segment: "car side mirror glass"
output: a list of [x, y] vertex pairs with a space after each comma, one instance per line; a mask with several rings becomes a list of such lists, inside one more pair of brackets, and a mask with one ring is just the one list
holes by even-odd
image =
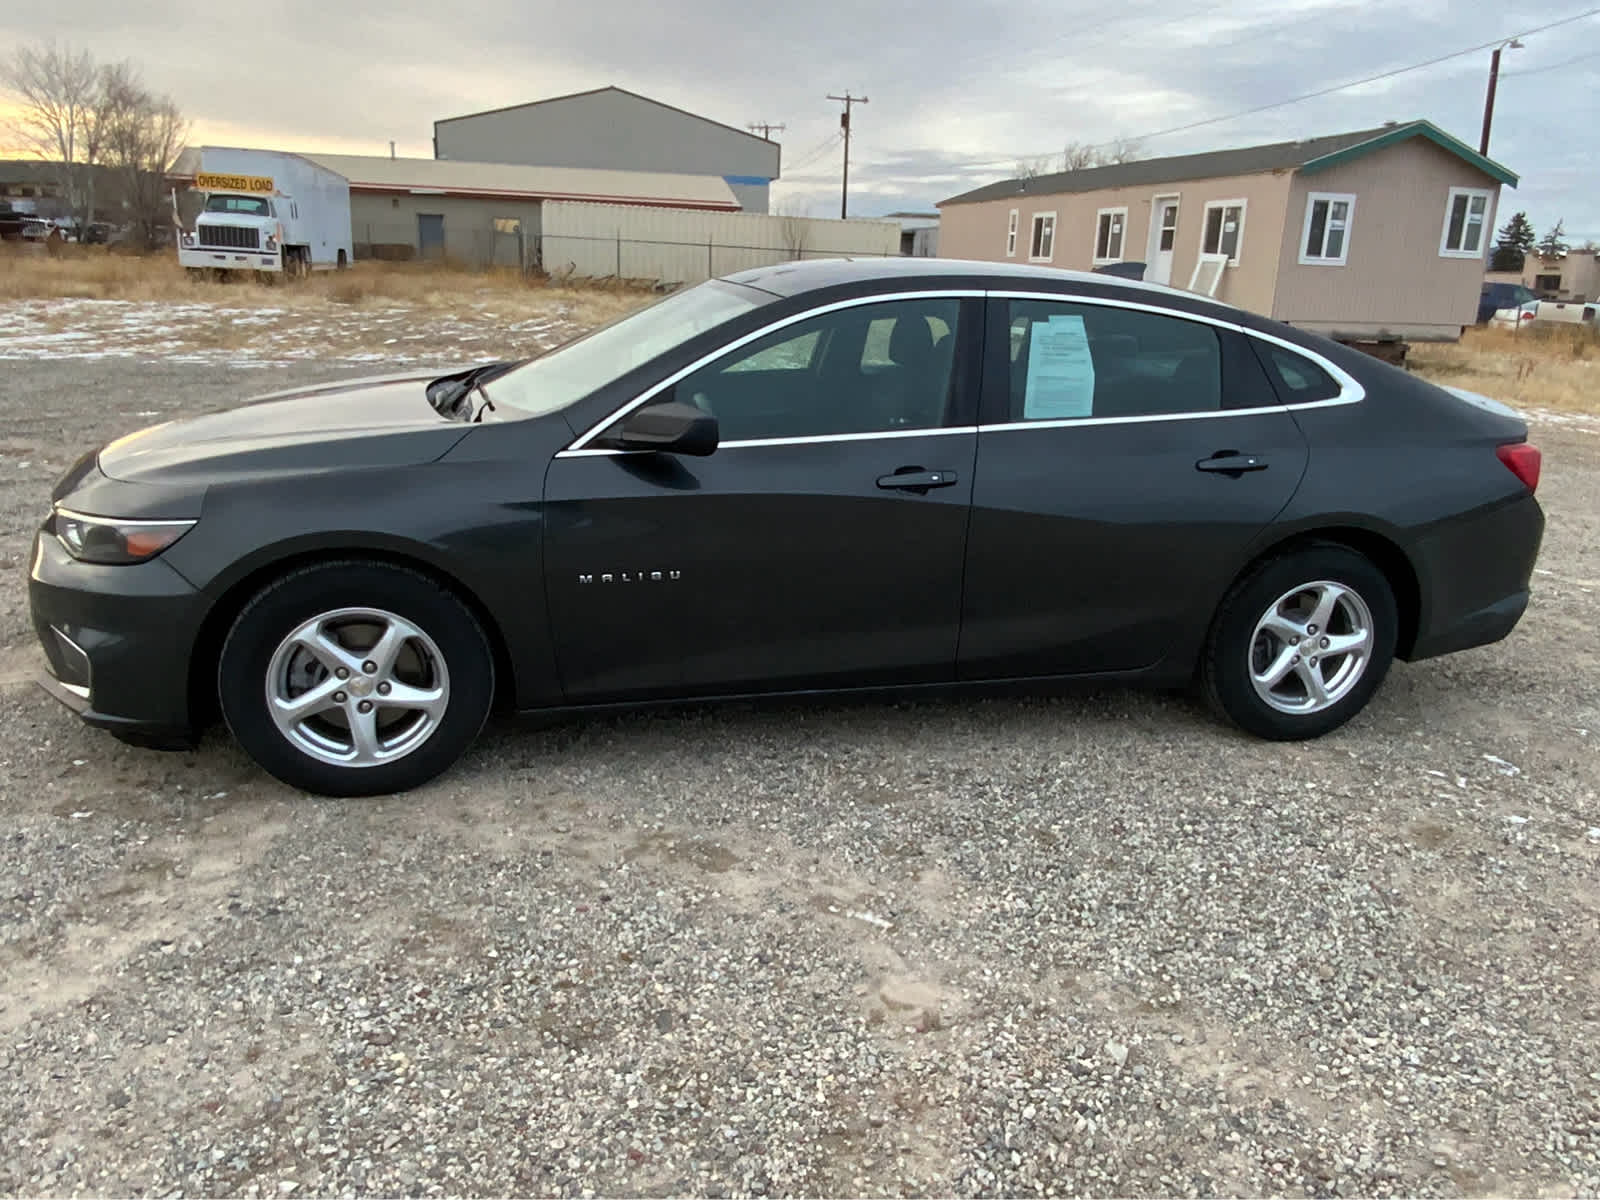
[[708, 456], [718, 448], [719, 432], [717, 418], [695, 406], [675, 401], [665, 403], [641, 407], [624, 418], [612, 442], [618, 449], [639, 451], [646, 450], [696, 456]]

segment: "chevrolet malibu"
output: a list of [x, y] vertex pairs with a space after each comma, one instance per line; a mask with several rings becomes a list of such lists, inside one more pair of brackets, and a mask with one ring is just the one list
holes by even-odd
[[838, 261], [755, 269], [687, 289], [533, 360], [324, 385], [142, 430], [85, 455], [59, 482], [31, 555], [31, 613], [49, 665], [43, 685], [85, 720], [137, 745], [187, 746], [217, 714], [261, 766], [293, 787], [336, 796], [402, 791], [439, 774], [463, 753], [493, 709], [576, 710], [674, 700], [1110, 680], [1192, 685], [1225, 719], [1264, 739], [1309, 739], [1338, 728], [1366, 705], [1394, 659], [1420, 660], [1505, 638], [1523, 614], [1544, 521], [1535, 497], [1541, 458], [1514, 412], [1483, 398], [1448, 392], [1342, 346], [1194, 295], [1101, 275], [932, 260]]

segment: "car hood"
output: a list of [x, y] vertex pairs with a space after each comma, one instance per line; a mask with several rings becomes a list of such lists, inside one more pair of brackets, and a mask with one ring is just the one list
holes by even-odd
[[160, 424], [113, 441], [98, 453], [99, 468], [109, 477], [132, 482], [207, 483], [247, 475], [269, 475], [308, 471], [405, 466], [432, 461], [445, 454], [471, 427], [442, 417], [427, 403], [426, 385], [444, 372], [430, 371], [338, 382], [267, 395], [228, 410]]

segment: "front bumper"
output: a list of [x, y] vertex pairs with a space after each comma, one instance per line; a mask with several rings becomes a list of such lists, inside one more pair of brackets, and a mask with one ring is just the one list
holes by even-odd
[[189, 691], [189, 672], [197, 632], [204, 613], [203, 597], [162, 558], [130, 566], [89, 565], [72, 558], [52, 534], [41, 531], [34, 540], [29, 580], [29, 599], [33, 623], [48, 662], [48, 674], [39, 681], [45, 690], [92, 725], [109, 730], [125, 740], [156, 746], [193, 745], [195, 734]]
[[282, 270], [281, 255], [277, 252], [230, 248], [191, 248], [179, 247], [178, 252], [180, 266], [187, 268], [221, 269], [277, 272]]

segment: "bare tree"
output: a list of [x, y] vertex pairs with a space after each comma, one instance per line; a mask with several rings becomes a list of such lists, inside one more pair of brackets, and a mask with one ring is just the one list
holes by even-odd
[[1052, 172], [1053, 160], [1048, 155], [1029, 159], [1018, 160], [1015, 169], [1018, 178], [1033, 178]]
[[1099, 148], [1098, 165], [1123, 164], [1143, 158], [1142, 143], [1136, 139], [1130, 139], [1119, 136]]
[[1136, 140], [1119, 137], [1105, 144], [1088, 144], [1075, 141], [1067, 143], [1062, 153], [1062, 171], [1073, 171], [1134, 161], [1143, 156], [1141, 143]]
[[171, 222], [164, 180], [165, 172], [181, 148], [189, 127], [171, 96], [152, 94], [131, 64], [124, 62], [106, 67], [101, 75], [104, 94], [103, 151], [106, 165], [120, 177], [136, 240], [149, 249], [157, 245], [160, 231]]
[[1062, 170], [1070, 172], [1100, 165], [1095, 147], [1074, 140], [1065, 146], [1062, 156]]
[[57, 183], [81, 231], [94, 216], [96, 168], [102, 156], [105, 97], [103, 73], [89, 52], [49, 41], [16, 49], [0, 60], [0, 86], [14, 97], [16, 111], [11, 124], [13, 133], [29, 151], [53, 165]]

